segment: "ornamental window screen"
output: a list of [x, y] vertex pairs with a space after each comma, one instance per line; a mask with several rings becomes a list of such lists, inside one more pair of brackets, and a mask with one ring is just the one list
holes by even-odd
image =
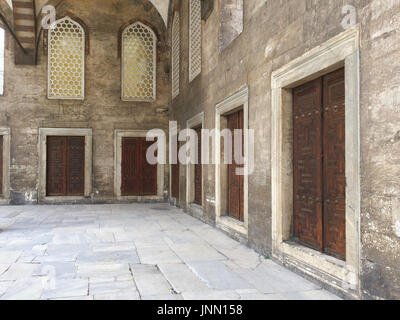
[[180, 89], [180, 23], [179, 14], [180, 13], [176, 12], [174, 17], [172, 29], [172, 97], [174, 98], [179, 95]]
[[201, 72], [202, 54], [201, 51], [201, 14], [201, 0], [190, 0], [189, 5], [189, 82], [196, 78]]
[[48, 99], [71, 99], [84, 100], [85, 48], [85, 32], [81, 25], [69, 18], [68, 16], [55, 22], [48, 30]]
[[125, 28], [122, 34], [122, 100], [127, 101], [154, 101], [156, 97], [156, 35], [149, 27], [139, 22], [137, 22]]

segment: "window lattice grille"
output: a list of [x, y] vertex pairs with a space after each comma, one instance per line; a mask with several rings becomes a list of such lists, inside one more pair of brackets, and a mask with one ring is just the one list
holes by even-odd
[[48, 32], [48, 99], [84, 99], [84, 79], [85, 57], [85, 33], [82, 27], [70, 18], [66, 17], [55, 22], [50, 28]]
[[155, 100], [156, 92], [156, 37], [153, 31], [144, 24], [138, 22], [129, 26], [123, 31], [122, 38], [122, 100], [127, 101], [151, 101]]
[[189, 71], [189, 81], [191, 81], [195, 78], [201, 73], [201, 39], [201, 0], [190, 0], [190, 14], [189, 31], [190, 35], [189, 54], [189, 64], [190, 62]]
[[180, 90], [180, 23], [179, 14], [175, 13], [172, 29], [172, 97], [175, 98], [179, 94]]

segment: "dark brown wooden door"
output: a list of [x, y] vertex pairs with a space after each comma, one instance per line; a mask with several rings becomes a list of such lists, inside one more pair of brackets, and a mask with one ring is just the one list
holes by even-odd
[[175, 164], [171, 165], [171, 171], [172, 169], [171, 176], [172, 179], [171, 184], [171, 196], [177, 200], [179, 200], [179, 185], [180, 181], [179, 176], [179, 160], [177, 164]]
[[121, 194], [124, 196], [134, 196], [157, 195], [157, 165], [153, 165], [149, 164], [146, 158], [147, 149], [155, 142], [149, 142], [144, 138], [122, 138], [122, 151], [121, 174], [122, 179], [121, 190]]
[[[244, 167], [240, 162], [238, 163], [235, 158], [235, 153], [241, 151], [242, 157], [244, 154], [244, 149], [243, 114], [243, 110], [234, 113], [227, 116], [227, 127], [232, 133], [232, 137], [236, 136], [234, 135], [235, 130], [242, 130], [242, 138], [241, 145], [237, 145], [238, 141], [233, 140], [232, 147], [232, 163], [228, 165], [228, 215], [240, 221], [244, 221], [244, 179], [243, 175], [238, 175], [236, 170]], [[239, 148], [239, 150], [235, 149]]]
[[201, 159], [202, 155], [201, 151], [202, 147], [202, 137], [201, 133], [202, 127], [200, 127], [193, 129], [196, 131], [197, 135], [198, 142], [197, 145], [197, 164], [194, 165], [195, 169], [194, 184], [195, 184], [194, 188], [195, 194], [194, 203], [202, 206], [202, 163]]
[[85, 137], [72, 137], [50, 136], [47, 139], [47, 186], [46, 188], [48, 196], [84, 196], [84, 174], [85, 142]]
[[147, 160], [146, 155], [149, 147], [155, 143], [155, 142], [150, 141], [146, 141], [143, 138], [141, 155], [142, 155], [141, 159], [142, 169], [143, 167], [142, 174], [143, 184], [142, 191], [142, 195], [157, 195], [157, 165], [151, 165]]
[[48, 196], [63, 196], [67, 195], [67, 174], [66, 155], [67, 157], [66, 146], [67, 144], [66, 137], [47, 137], [47, 186], [46, 188]]
[[346, 252], [345, 231], [346, 186], [345, 165], [345, 97], [344, 68], [324, 77], [324, 103], [323, 101], [324, 112], [323, 117], [324, 121], [323, 148], [324, 160], [323, 164], [324, 174], [324, 242], [325, 252], [344, 260]]
[[85, 137], [68, 137], [67, 142], [67, 194], [71, 196], [80, 196], [84, 195], [84, 181], [85, 159]]
[[345, 130], [344, 70], [341, 69], [297, 88], [293, 89], [294, 141], [293, 145], [294, 197], [294, 223], [293, 232], [295, 240], [307, 246], [343, 259], [345, 255]]
[[0, 196], [4, 195], [3, 194], [3, 136], [0, 136]]
[[138, 195], [142, 194], [142, 184], [143, 184], [141, 172], [141, 164], [142, 160], [141, 153], [142, 139], [130, 138], [123, 138], [122, 141], [121, 176], [121, 194], [124, 196], [134, 195]]
[[294, 141], [293, 145], [294, 153], [294, 178], [294, 236], [297, 240], [305, 245], [321, 251], [323, 250], [323, 242], [322, 231], [323, 227], [322, 216], [322, 192], [323, 188], [322, 181], [322, 120], [321, 116], [322, 86], [322, 78], [294, 89], [293, 96], [294, 108], [293, 112], [294, 116]]

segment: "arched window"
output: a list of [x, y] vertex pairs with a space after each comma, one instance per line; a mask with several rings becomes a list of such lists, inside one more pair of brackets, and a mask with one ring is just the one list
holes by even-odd
[[201, 29], [201, 0], [190, 0], [189, 5], [189, 82], [196, 78], [201, 72], [202, 57], [201, 46], [201, 38], [202, 34]]
[[55, 21], [48, 31], [48, 99], [75, 99], [84, 100], [85, 54], [85, 31], [81, 25], [68, 17]]
[[140, 22], [135, 22], [125, 28], [122, 34], [122, 101], [154, 101], [156, 97], [156, 36], [151, 28]]
[[4, 93], [4, 56], [5, 48], [4, 50], [5, 40], [5, 33], [4, 29], [0, 27], [0, 95], [3, 95]]
[[179, 14], [180, 13], [176, 12], [174, 18], [172, 28], [172, 97], [174, 98], [179, 95], [180, 89], [180, 21]]
[[220, 37], [219, 46], [221, 52], [242, 33], [243, 29], [243, 0], [221, 0], [220, 21]]

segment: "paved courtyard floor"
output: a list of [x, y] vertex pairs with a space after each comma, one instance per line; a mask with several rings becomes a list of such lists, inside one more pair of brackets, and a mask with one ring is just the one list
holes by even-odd
[[337, 297], [231, 239], [221, 232], [166, 204], [131, 204], [127, 205], [90, 205], [56, 206], [0, 207], [0, 299], [114, 299], [118, 300], [137, 299], [187, 299], [191, 300], [208, 299], [227, 299], [231, 300], [246, 299], [338, 299]]

